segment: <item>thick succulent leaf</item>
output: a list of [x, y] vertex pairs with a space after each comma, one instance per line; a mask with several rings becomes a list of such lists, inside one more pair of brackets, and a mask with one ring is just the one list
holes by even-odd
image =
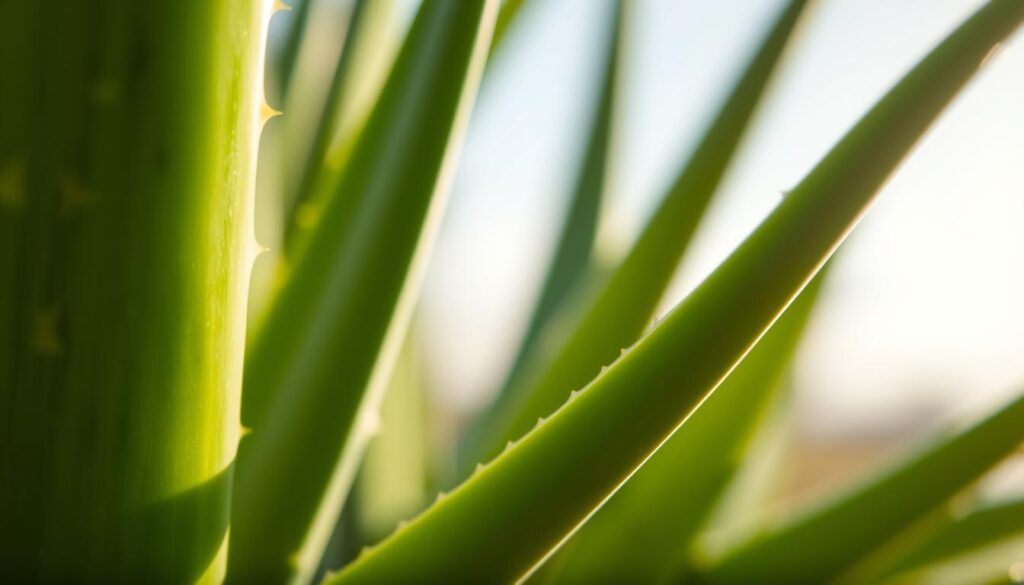
[[975, 481], [1024, 442], [1024, 396], [1012, 402], [967, 430], [931, 446], [905, 463], [864, 484], [846, 495], [783, 526], [770, 530], [729, 554], [708, 572], [706, 581], [710, 583], [748, 583], [752, 580], [785, 580], [789, 582], [819, 582], [842, 573]]
[[1024, 547], [1024, 535], [1018, 532], [1016, 538], [1001, 540], [977, 550], [973, 549], [955, 557], [938, 559], [933, 563], [925, 565], [914, 570], [899, 574], [887, 579], [872, 581], [888, 585], [962, 585], [966, 584], [1007, 585], [1018, 584], [1024, 581], [1024, 563], [1020, 554]]
[[526, 365], [518, 383], [506, 393], [507, 397], [478, 443], [477, 453], [483, 459], [497, 453], [506, 440], [517, 438], [530, 429], [537, 417], [549, 415], [566, 399], [570, 391], [580, 387], [595, 376], [600, 366], [614, 359], [620, 349], [635, 342], [647, 324], [691, 239], [734, 153], [807, 0], [791, 0], [760, 47], [652, 218], [626, 257], [583, 313], [583, 317], [559, 350], [535, 363]]
[[293, 0], [290, 10], [291, 14], [284, 37], [281, 53], [277, 61], [277, 93], [278, 103], [285, 103], [292, 83], [292, 78], [295, 71], [302, 41], [305, 37], [305, 32], [311, 11], [311, 6], [314, 0]]
[[359, 494], [357, 511], [359, 534], [364, 543], [376, 542], [389, 534], [399, 522], [420, 511], [429, 503], [432, 496], [428, 491], [430, 455], [428, 451], [429, 444], [427, 390], [423, 349], [424, 340], [414, 326], [407, 336], [384, 397], [381, 409], [382, 430], [369, 444], [358, 481]]
[[251, 344], [246, 363], [241, 423], [252, 430], [240, 443], [229, 555], [229, 578], [235, 581], [305, 579], [315, 569], [376, 419], [380, 392], [408, 321], [427, 250], [435, 232], [486, 54], [497, 4], [486, 0], [428, 0], [423, 4], [350, 162], [308, 243]]
[[561, 229], [558, 241], [531, 316], [506, 380], [492, 408], [478, 420], [478, 431], [492, 427], [492, 413], [504, 411], [511, 397], [509, 393], [542, 332], [555, 316], [563, 311], [570, 295], [583, 282], [592, 262], [594, 241], [607, 180], [610, 139], [613, 128], [613, 119], [623, 31], [626, 21], [623, 13], [626, 2], [616, 0], [611, 10], [608, 25], [608, 41], [602, 65], [601, 87], [593, 117], [582, 163]]
[[652, 582], [679, 574], [688, 561], [688, 546], [713, 509], [721, 493], [740, 466], [756, 429], [781, 386], [816, 299], [823, 272], [808, 286], [722, 384], [644, 465], [573, 537], [568, 546], [551, 560], [553, 581], [560, 583], [592, 583], [604, 580]]
[[739, 467], [734, 472], [711, 512], [690, 544], [688, 565], [695, 565], [698, 558], [717, 558], [724, 552], [745, 541], [772, 517], [777, 503], [780, 488], [783, 483], [788, 451], [791, 446], [794, 423], [793, 395], [789, 376], [786, 376], [781, 391], [776, 391], [751, 436]]
[[503, 0], [495, 25], [490, 49], [492, 58], [502, 44], [508, 31], [519, 15], [524, 4], [526, 4], [526, 0]]
[[224, 571], [232, 468], [237, 445], [248, 278], [254, 253], [252, 192], [262, 122], [264, 46], [271, 13], [269, 0], [186, 0], [164, 2], [50, 0], [0, 3], [0, 396], [0, 581], [7, 583], [121, 583], [217, 581]]
[[886, 95], [834, 148], [726, 260], [633, 349], [629, 351], [548, 419], [451, 493], [327, 581], [336, 584], [423, 582], [507, 582], [526, 575], [597, 509], [656, 450], [724, 378], [810, 280], [853, 227], [874, 198], [875, 193], [949, 101], [976, 71], [988, 52], [1024, 20], [1024, 4], [1018, 0], [994, 0], [957, 30]]
[[897, 582], [908, 579], [911, 573], [921, 573], [1005, 541], [1024, 538], [1024, 498], [985, 504], [958, 518], [951, 512], [943, 525], [930, 530], [930, 536], [883, 572], [883, 576], [891, 578]]
[[[307, 153], [305, 148], [291, 149], [302, 151], [302, 156], [289, 158], [289, 163], [302, 169], [296, 175], [285, 200], [285, 247], [289, 257], [294, 258], [304, 246], [309, 231], [314, 227], [322, 213], [322, 206], [335, 187], [348, 162], [353, 147], [367, 120], [368, 112], [378, 92], [393, 52], [389, 27], [395, 19], [396, 0], [354, 0], [342, 49], [325, 100], [322, 114], [310, 139], [311, 144]], [[518, 17], [522, 0], [502, 4], [496, 26], [508, 27]], [[500, 40], [492, 35], [491, 50], [497, 49]]]
[[369, 108], [383, 81], [387, 60], [380, 55], [388, 52], [385, 47], [390, 42], [386, 30], [395, 10], [394, 0], [354, 0], [343, 44], [316, 127], [311, 136], [311, 144], [303, 157], [289, 158], [302, 169], [285, 200], [286, 211], [285, 240], [286, 249], [293, 252], [292, 240], [296, 230], [307, 231], [315, 225], [316, 209], [327, 198], [343, 167], [342, 156], [335, 154], [328, 163], [329, 151], [350, 146], [356, 132], [365, 123]]

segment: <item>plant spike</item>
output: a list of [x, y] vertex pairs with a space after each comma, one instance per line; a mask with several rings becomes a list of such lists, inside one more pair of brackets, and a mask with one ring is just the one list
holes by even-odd
[[241, 422], [252, 430], [240, 444], [229, 556], [229, 581], [310, 579], [341, 507], [375, 420], [382, 386], [405, 329], [452, 174], [452, 170], [484, 62], [496, 7], [494, 0], [426, 0], [420, 11], [347, 167], [305, 249], [253, 339], [246, 360]]
[[272, 3], [259, 0], [185, 0], [165, 2], [51, 0], [46, 2], [5, 2], [0, 20], [0, 63], [5, 75], [0, 98], [0, 405], [0, 571], [10, 582], [217, 582], [223, 577], [231, 480], [237, 442], [248, 276], [257, 247], [253, 238], [253, 191], [256, 152], [261, 124], [264, 49]]
[[679, 579], [689, 563], [689, 545], [712, 511], [719, 497], [741, 464], [755, 430], [778, 393], [819, 292], [824, 269], [808, 286], [721, 385], [679, 429], [573, 537], [569, 544], [552, 559], [552, 583], [593, 583], [601, 580], [650, 582]]
[[754, 538], [727, 555], [708, 570], [703, 581], [710, 583], [747, 583], [751, 578], [770, 581], [782, 578], [791, 582], [819, 582], [843, 573], [978, 479], [1017, 448], [1024, 440], [1024, 395], [965, 431], [930, 446], [904, 464], [880, 475], [832, 502]]
[[535, 417], [549, 414], [564, 401], [569, 390], [580, 387], [593, 378], [600, 366], [614, 360], [620, 348], [635, 343], [648, 323], [718, 186], [805, 6], [808, 0], [790, 0], [741, 76], [657, 210], [628, 254], [583, 312], [583, 316], [561, 347], [548, 359], [524, 365], [516, 385], [507, 390], [505, 398], [476, 446], [479, 457], [486, 459], [496, 453], [500, 444], [527, 431]]
[[487, 415], [480, 417], [472, 435], [477, 436], [490, 428], [494, 414], [506, 409], [511, 395], [509, 391], [518, 382], [521, 369], [528, 361], [542, 332], [556, 315], [564, 311], [572, 293], [578, 290], [592, 264], [595, 238], [608, 175], [608, 159], [612, 132], [620, 64], [622, 60], [623, 30], [629, 21], [625, 14], [627, 1], [615, 0], [609, 14], [606, 51], [601, 62], [602, 69], [601, 88], [591, 122], [583, 159], [561, 228], [560, 235], [530, 319], [504, 383]]
[[943, 109], [973, 75], [993, 46], [1000, 44], [1024, 19], [1024, 1], [993, 0], [949, 36], [877, 103], [729, 257], [637, 345], [550, 418], [436, 504], [329, 580], [329, 584], [400, 582], [501, 582], [522, 578], [560, 546], [662, 444], [743, 357], [840, 244], [872, 202], [873, 196]]

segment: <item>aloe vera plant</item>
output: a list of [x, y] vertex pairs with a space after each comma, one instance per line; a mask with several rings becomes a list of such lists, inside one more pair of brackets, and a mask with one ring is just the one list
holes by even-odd
[[[715, 270], [671, 311], [651, 324], [651, 317], [715, 195], [812, 0], [787, 0], [636, 241], [609, 272], [594, 270], [594, 251], [609, 172], [632, 0], [612, 0], [582, 164], [533, 314], [497, 399], [461, 441], [466, 467], [458, 487], [424, 506], [426, 486], [446, 484], [431, 475], [428, 405], [417, 378], [422, 334], [405, 338], [479, 83], [520, 17], [537, 3], [513, 0], [422, 0], [393, 59], [365, 60], [382, 45], [377, 26], [394, 16], [388, 0], [351, 1], [344, 42], [310, 144], [286, 145], [284, 180], [274, 180], [283, 234], [265, 307], [246, 324], [250, 271], [260, 248], [253, 235], [256, 158], [262, 126], [273, 113], [264, 100], [264, 58], [273, 6], [269, 0], [222, 0], [161, 2], [52, 0], [0, 3], [0, 70], [6, 72], [0, 98], [0, 576], [6, 582], [312, 582], [328, 563], [325, 583], [544, 582], [920, 582], [942, 575], [1005, 578], [1023, 534], [1019, 499], [952, 513], [964, 492], [1024, 443], [1024, 396], [807, 509], [752, 529], [722, 551], [701, 548], [715, 511], [746, 465], [769, 411], [787, 393], [786, 374], [823, 285], [827, 263], [934, 120], [1024, 19], [1024, 0], [989, 0], [891, 88]], [[296, 4], [276, 59], [273, 94], [288, 111], [317, 0]], [[345, 565], [326, 550], [341, 517], [379, 519], [357, 539], [377, 540], [394, 493], [404, 493], [401, 514], [424, 509]], [[359, 485], [369, 497], [347, 501], [369, 441], [384, 432]], [[374, 491], [378, 481], [409, 481], [408, 490]], [[555, 345], [539, 343], [556, 325], [565, 329]]]

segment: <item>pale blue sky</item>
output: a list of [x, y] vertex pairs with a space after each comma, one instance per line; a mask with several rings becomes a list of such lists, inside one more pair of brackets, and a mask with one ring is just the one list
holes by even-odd
[[[847, 245], [801, 353], [795, 375], [801, 418], [812, 431], [836, 434], [890, 429], [918, 419], [929, 424], [936, 414], [968, 414], [1018, 390], [1024, 379], [1024, 143], [1024, 40], [1018, 34], [949, 110], [895, 177]], [[608, 4], [602, 0], [549, 0], [530, 7], [487, 80], [474, 115], [442, 235], [428, 277], [422, 306], [440, 391], [467, 410], [480, 403], [499, 376], [518, 337], [542, 271], [577, 163], [579, 143], [589, 110], [600, 31]], [[822, 0], [812, 12], [745, 145], [664, 306], [671, 306], [716, 265], [854, 122], [908, 67], [981, 2], [977, 0]], [[602, 238], [604, 249], [617, 253], [634, 236], [767, 22], [782, 3], [778, 0], [629, 0], [637, 4], [631, 27], [624, 93], [613, 157], [614, 169]]]

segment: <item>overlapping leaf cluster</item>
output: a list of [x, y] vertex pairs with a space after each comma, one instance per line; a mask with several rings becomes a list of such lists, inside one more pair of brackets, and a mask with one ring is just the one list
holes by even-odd
[[[1024, 438], [1024, 397], [968, 428], [925, 447], [916, 455], [813, 509], [761, 529], [719, 555], [700, 554], [695, 543], [747, 460], [751, 444], [786, 391], [786, 371], [822, 286], [823, 267], [871, 204], [875, 194], [986, 58], [1024, 19], [1024, 1], [991, 0], [945, 39], [866, 113], [723, 263], [676, 307], [651, 325], [653, 314], [780, 66], [811, 1], [787, 0], [635, 243], [609, 272], [594, 271], [593, 251], [609, 171], [630, 0], [612, 1], [606, 44], [578, 181], [567, 200], [564, 226], [517, 357], [495, 402], [463, 442], [463, 479], [456, 488], [326, 580], [330, 583], [470, 582], [635, 580], [728, 583], [905, 579], [1020, 536], [1019, 502], [936, 520], [946, 505], [1016, 449]], [[373, 49], [369, 27], [384, 2], [356, 0], [322, 116], [292, 182], [281, 186], [286, 242], [272, 300], [252, 335], [245, 366], [242, 423], [249, 431], [240, 444], [232, 508], [228, 579], [309, 580], [315, 575], [378, 420], [394, 357], [403, 339], [481, 74], [527, 2], [424, 0], [368, 109], [352, 104], [359, 52]], [[312, 6], [308, 0], [299, 5], [281, 63], [284, 96], [294, 81], [296, 59]], [[423, 409], [388, 409], [415, 428]], [[422, 429], [404, 439], [422, 447]]]

